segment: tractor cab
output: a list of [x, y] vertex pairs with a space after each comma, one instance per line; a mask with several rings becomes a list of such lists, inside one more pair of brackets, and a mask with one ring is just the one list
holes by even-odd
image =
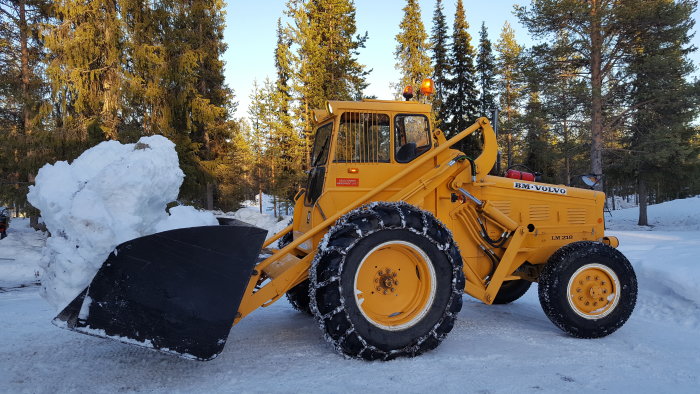
[[[294, 222], [299, 224], [298, 231], [304, 232], [327, 218], [327, 213], [336, 211], [377, 186], [435, 147], [435, 141], [430, 105], [411, 101], [387, 101], [366, 99], [360, 102], [329, 101], [326, 110], [314, 110], [314, 142], [310, 156], [311, 168], [303, 197], [297, 201]], [[392, 188], [380, 193], [379, 198], [387, 197], [398, 189]], [[434, 164], [425, 163], [426, 168]], [[404, 186], [400, 181], [398, 187]]]

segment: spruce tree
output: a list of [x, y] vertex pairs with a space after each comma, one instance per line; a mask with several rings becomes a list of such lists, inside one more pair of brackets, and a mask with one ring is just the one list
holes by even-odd
[[499, 40], [496, 46], [497, 54], [498, 84], [502, 119], [501, 124], [502, 136], [501, 141], [505, 140], [506, 152], [506, 168], [513, 165], [514, 147], [517, 143], [520, 134], [517, 128], [517, 121], [520, 114], [519, 109], [522, 94], [522, 90], [521, 55], [523, 48], [516, 42], [514, 31], [508, 22], [505, 22]]
[[58, 23], [50, 28], [45, 36], [46, 47], [50, 50], [50, 61], [47, 70], [55, 90], [62, 86], [67, 87], [67, 95], [55, 97], [64, 100], [61, 106], [74, 113], [70, 114], [64, 112], [64, 116], [75, 116], [78, 120], [81, 131], [91, 144], [107, 139], [117, 139], [119, 115], [123, 103], [121, 93], [124, 77], [123, 30], [117, 0], [98, 0], [87, 2], [75, 0], [64, 0], [53, 5], [54, 15]]
[[292, 44], [292, 40], [289, 36], [288, 31], [282, 27], [281, 17], [277, 20], [277, 41], [274, 53], [274, 60], [277, 75], [276, 82], [276, 89], [280, 94], [280, 107], [282, 120], [286, 127], [292, 128], [292, 121], [290, 113], [293, 96], [292, 85], [293, 72], [292, 65], [293, 58], [289, 48]]
[[[51, 5], [41, 0], [1, 2], [19, 10], [17, 21], [26, 15], [25, 26], [17, 31], [18, 42], [37, 43], [35, 47], [18, 45], [18, 52], [27, 52], [30, 60], [17, 68], [21, 88], [16, 95], [27, 103], [25, 91], [34, 98], [21, 118], [23, 126], [32, 126], [32, 139], [20, 142], [31, 150], [22, 155], [35, 161], [70, 160], [91, 145], [106, 139], [119, 139], [130, 143], [143, 134], [163, 134], [175, 142], [186, 177], [180, 198], [211, 208], [223, 191], [216, 189], [217, 179], [222, 177], [220, 170], [233, 152], [230, 142], [241, 127], [227, 117], [236, 109], [232, 91], [224, 85], [223, 66], [220, 57], [224, 50], [222, 2], [215, 0], [141, 2], [133, 0], [58, 1]], [[12, 33], [3, 17], [10, 15], [4, 7], [0, 13], [0, 30]], [[44, 69], [47, 84], [40, 81]], [[7, 64], [0, 57], [0, 69]], [[12, 69], [3, 69], [8, 78]], [[31, 172], [25, 172], [26, 178], [30, 178]]]
[[229, 113], [233, 110], [232, 92], [224, 83], [222, 55], [226, 48], [223, 38], [224, 21], [223, 4], [216, 0], [197, 0], [193, 1], [169, 0], [158, 3], [159, 10], [164, 19], [161, 28], [165, 67], [165, 75], [162, 82], [168, 87], [164, 98], [167, 126], [163, 132], [176, 142], [181, 164], [186, 176], [180, 191], [180, 199], [212, 209], [216, 198], [216, 180], [213, 174], [217, 164], [216, 151], [222, 149], [228, 136], [227, 122]]
[[[453, 33], [453, 42], [450, 60], [452, 73], [448, 86], [449, 90], [445, 105], [447, 116], [446, 129], [448, 137], [454, 136], [472, 124], [478, 116], [478, 93], [476, 87], [476, 70], [474, 66], [474, 48], [471, 44], [471, 37], [468, 31], [469, 26], [467, 22], [462, 0], [457, 0]], [[479, 135], [472, 135], [461, 142], [459, 148], [471, 157], [475, 157], [480, 151]]]
[[[370, 71], [356, 59], [360, 50], [368, 38], [367, 32], [363, 35], [357, 34], [354, 3], [350, 0], [288, 0], [286, 13], [292, 21], [286, 28], [295, 50], [292, 68], [295, 72], [295, 90], [300, 99], [301, 103], [297, 110], [299, 117], [305, 119], [302, 126], [304, 130], [310, 130], [312, 109], [325, 108], [326, 100], [355, 100], [363, 97], [363, 92], [367, 85], [366, 78]], [[309, 151], [313, 135], [309, 132], [305, 145], [307, 164], [309, 159]]]
[[240, 208], [240, 202], [246, 199], [250, 193], [248, 181], [248, 175], [251, 170], [252, 153], [248, 141], [245, 137], [244, 122], [240, 120], [227, 120], [225, 129], [224, 142], [216, 148], [216, 165], [213, 170], [213, 175], [216, 180], [216, 208], [226, 211], [232, 211]]
[[477, 84], [480, 92], [479, 99], [479, 104], [478, 108], [480, 116], [486, 116], [492, 119], [492, 111], [496, 109], [495, 97], [494, 92], [496, 87], [495, 76], [495, 58], [493, 54], [491, 42], [488, 37], [488, 32], [485, 23], [482, 23], [480, 34], [479, 44], [476, 61]]
[[400, 30], [396, 37], [397, 45], [394, 55], [397, 62], [396, 67], [401, 73], [401, 79], [395, 86], [397, 93], [397, 97], [401, 97], [401, 93], [405, 86], [411, 85], [414, 90], [414, 100], [420, 101], [422, 96], [419, 89], [423, 79], [427, 78], [433, 75], [433, 70], [430, 61], [429, 53], [430, 45], [428, 41], [428, 37], [421, 19], [421, 11], [417, 0], [406, 0], [406, 4], [403, 10], [404, 14], [399, 26]]
[[585, 81], [579, 76], [585, 72], [583, 63], [578, 59], [578, 55], [572, 48], [568, 33], [562, 30], [551, 44], [543, 44], [534, 48], [530, 57], [539, 61], [534, 63], [534, 71], [540, 74], [543, 100], [549, 122], [552, 126], [551, 131], [556, 139], [555, 150], [559, 159], [557, 183], [572, 185], [572, 174], [590, 173], [590, 134], [589, 123], [581, 120], [588, 116], [587, 108], [588, 92]]
[[48, 18], [46, 1], [40, 0], [22, 0], [16, 1], [0, 0], [0, 185], [0, 205], [12, 205], [24, 210], [26, 200], [27, 186], [32, 182], [38, 168], [44, 163], [54, 157], [52, 135], [48, 117], [51, 108], [44, 99], [48, 88], [44, 72], [45, 53], [40, 34], [43, 25]]
[[242, 171], [238, 179], [233, 182], [236, 187], [242, 194], [244, 198], [238, 201], [247, 200], [252, 200], [257, 192], [256, 187], [257, 178], [254, 169], [254, 165], [258, 157], [255, 150], [255, 134], [252, 128], [249, 118], [243, 117], [237, 121], [239, 131], [232, 136], [231, 143], [234, 147], [232, 156], [232, 160], [236, 162], [238, 166]]
[[652, 184], [674, 183], [679, 178], [691, 179], [698, 175], [684, 172], [684, 168], [691, 167], [698, 162], [698, 148], [697, 143], [698, 133], [693, 124], [699, 113], [697, 104], [700, 97], [700, 83], [690, 83], [686, 80], [694, 69], [687, 55], [695, 49], [690, 44], [691, 31], [693, 24], [692, 15], [696, 7], [696, 2], [687, 0], [672, 1], [658, 0], [649, 1], [631, 0], [623, 9], [631, 15], [628, 34], [634, 44], [627, 68], [633, 82], [630, 94], [630, 106], [634, 108], [630, 126], [630, 132], [626, 140], [630, 153], [624, 161], [627, 169], [632, 169], [637, 180], [637, 192], [639, 196], [639, 225], [648, 225], [646, 208]]
[[357, 60], [357, 56], [367, 39], [367, 34], [356, 36], [355, 9], [352, 1], [317, 0], [309, 1], [292, 0], [288, 4], [287, 14], [292, 18], [292, 25], [288, 26], [288, 33], [297, 50], [296, 57], [299, 88], [309, 112], [314, 108], [324, 108], [326, 100], [348, 100], [358, 96], [366, 86], [365, 78], [369, 72]]
[[444, 104], [447, 93], [447, 87], [451, 70], [450, 65], [449, 51], [450, 47], [448, 42], [449, 36], [442, 3], [442, 0], [437, 0], [433, 16], [433, 26], [431, 32], [430, 42], [432, 51], [433, 76], [433, 80], [435, 88], [435, 94], [432, 101], [433, 106], [433, 110], [436, 115], [436, 123], [439, 127], [445, 123], [446, 115]]
[[547, 81], [547, 75], [542, 72], [541, 58], [536, 55], [539, 50], [533, 49], [525, 56], [528, 60], [523, 62], [525, 84], [523, 92], [528, 98], [522, 115], [519, 119], [519, 129], [523, 130], [524, 134], [522, 163], [532, 171], [541, 173], [543, 181], [553, 183], [555, 175], [556, 157], [551, 129], [552, 125], [549, 121], [543, 99], [544, 87]]
[[148, 2], [137, 0], [121, 0], [120, 4], [125, 36], [125, 52], [127, 60], [125, 67], [125, 104], [122, 113], [122, 126], [120, 130], [120, 139], [124, 141], [133, 142], [143, 135], [161, 134], [170, 131], [170, 119], [171, 111], [166, 109], [167, 85], [164, 80], [168, 76], [164, 38], [161, 33], [160, 27], [168, 24], [168, 15], [163, 8]]
[[277, 43], [274, 54], [277, 77], [275, 84], [275, 90], [273, 95], [275, 123], [274, 136], [272, 142], [277, 155], [278, 165], [278, 170], [275, 176], [275, 183], [276, 187], [273, 192], [289, 207], [293, 201], [294, 196], [303, 183], [304, 142], [296, 127], [291, 114], [293, 97], [292, 84], [292, 55], [289, 48], [292, 42], [288, 35], [287, 30], [282, 27], [281, 20], [278, 19], [277, 34]]
[[260, 213], [263, 213], [262, 198], [263, 192], [268, 191], [274, 186], [273, 175], [275, 163], [273, 161], [273, 153], [270, 148], [273, 138], [275, 127], [275, 109], [274, 102], [272, 98], [274, 94], [274, 87], [270, 80], [266, 79], [261, 87], [255, 80], [250, 96], [251, 102], [248, 109], [249, 119], [251, 123], [251, 147], [254, 157], [253, 165], [254, 183], [256, 194], [260, 195], [260, 203], [259, 207]]
[[[546, 40], [550, 40], [560, 33], [565, 32], [569, 35], [571, 47], [577, 54], [576, 62], [582, 62], [588, 74], [589, 104], [591, 144], [590, 153], [591, 173], [603, 175], [603, 144], [605, 132], [611, 129], [611, 120], [606, 118], [615, 116], [622, 111], [614, 105], [616, 86], [621, 79], [615, 75], [623, 65], [625, 51], [629, 48], [630, 42], [624, 31], [628, 17], [623, 10], [624, 0], [539, 0], [531, 3], [529, 8], [516, 6], [516, 14], [534, 36]], [[598, 186], [602, 189], [602, 182]]]
[[365, 79], [368, 73], [363, 65], [359, 64], [357, 60], [359, 49], [363, 47], [368, 37], [367, 33], [356, 36], [355, 7], [352, 1], [346, 0], [315, 0], [307, 3], [307, 10], [309, 18], [309, 35], [306, 39], [304, 50], [305, 58], [309, 60], [307, 64], [308, 92], [310, 96], [311, 103], [314, 108], [324, 108], [326, 100], [356, 99], [362, 96], [362, 92], [367, 85]]
[[[46, 12], [47, 5], [45, 0], [22, 0], [16, 1], [0, 0], [0, 33], [0, 66], [3, 72], [0, 81], [2, 88], [0, 92], [3, 102], [2, 110], [7, 111], [1, 119], [8, 121], [14, 118], [19, 120], [15, 123], [20, 134], [31, 134], [37, 116], [40, 110], [42, 89], [45, 89], [42, 72], [43, 52], [43, 43], [39, 37], [41, 28], [48, 16]], [[9, 113], [14, 111], [15, 115], [10, 118]]]

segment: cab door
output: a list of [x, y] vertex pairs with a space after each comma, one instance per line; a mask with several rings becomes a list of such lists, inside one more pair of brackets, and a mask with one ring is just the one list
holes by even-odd
[[339, 121], [332, 154], [332, 158], [328, 166], [327, 182], [324, 195], [319, 203], [323, 210], [335, 212], [343, 208], [379, 185], [395, 173], [391, 160], [391, 119], [390, 114], [378, 112], [364, 111], [345, 111], [339, 115]]
[[316, 130], [314, 143], [311, 154], [311, 168], [307, 179], [302, 210], [300, 217], [295, 214], [295, 222], [300, 219], [299, 223], [294, 225], [300, 232], [306, 232], [312, 227], [314, 222], [313, 217], [319, 215], [318, 211], [314, 216], [314, 210], [318, 200], [323, 193], [326, 175], [327, 164], [330, 151], [334, 122], [331, 121], [318, 127]]

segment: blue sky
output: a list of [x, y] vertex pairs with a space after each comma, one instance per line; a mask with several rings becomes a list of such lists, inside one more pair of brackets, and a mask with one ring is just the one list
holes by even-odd
[[[261, 83], [266, 77], [275, 78], [273, 53], [276, 43], [276, 19], [282, 16], [285, 5], [284, 0], [228, 0], [226, 26], [223, 39], [228, 43], [228, 49], [224, 55], [226, 83], [234, 89], [239, 106], [235, 117], [246, 117], [250, 91], [255, 78]], [[366, 91], [367, 95], [375, 95], [381, 99], [392, 99], [392, 93], [388, 85], [397, 81], [400, 76], [395, 68], [394, 52], [396, 45], [395, 37], [402, 17], [405, 0], [355, 0], [357, 12], [356, 17], [358, 32], [368, 32], [369, 38], [364, 49], [360, 51], [359, 61], [373, 70], [368, 79], [370, 85]], [[509, 21], [515, 30], [519, 44], [528, 46], [533, 44], [527, 32], [518, 22], [512, 12], [514, 4], [530, 4], [525, 0], [516, 2], [505, 0], [464, 0], [473, 45], [478, 45], [478, 34], [482, 21], [487, 25], [490, 40], [495, 43], [505, 22]], [[435, 0], [419, 0], [424, 24], [428, 34], [432, 26], [432, 18]], [[442, 0], [451, 32], [456, 0]], [[692, 41], [700, 48], [700, 37], [696, 36]], [[697, 65], [700, 55], [696, 52], [693, 57]]]

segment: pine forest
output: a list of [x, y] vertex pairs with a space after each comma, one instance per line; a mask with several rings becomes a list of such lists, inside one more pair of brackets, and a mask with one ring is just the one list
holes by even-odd
[[[86, 149], [106, 140], [134, 142], [144, 135], [162, 134], [175, 143], [185, 177], [179, 200], [204, 209], [230, 211], [261, 193], [274, 196], [276, 213], [288, 214], [297, 191], [305, 186], [311, 164], [314, 109], [325, 108], [325, 101], [375, 99], [366, 93], [374, 64], [363, 64], [359, 56], [373, 40], [392, 40], [395, 80], [386, 81], [394, 96], [380, 99], [399, 99], [406, 84], [417, 88], [413, 99], [433, 105], [434, 124], [450, 138], [484, 115], [498, 126], [500, 158], [491, 174], [501, 174], [509, 168], [522, 168], [541, 173], [542, 182], [585, 187], [581, 175], [594, 175], [598, 190], [638, 201], [640, 208], [639, 224], [646, 224], [646, 205], [700, 194], [700, 83], [691, 58], [697, 0], [532, 0], [513, 7], [509, 22], [491, 32], [464, 0], [398, 1], [393, 37], [372, 37], [358, 25], [356, 4], [351, 0], [288, 0], [275, 25], [276, 44], [264, 50], [274, 62], [275, 74], [257, 76], [250, 92], [225, 83], [223, 54], [242, 37], [224, 38], [226, 3], [222, 0], [91, 0], [0, 0], [0, 205], [10, 206], [28, 216], [37, 215], [25, 197], [41, 165], [74, 158]], [[469, 155], [478, 155], [481, 140], [475, 135], [458, 146]], [[432, 78], [437, 91], [433, 96], [420, 95], [418, 88], [424, 78]], [[513, 29], [515, 23], [525, 27], [529, 45]], [[238, 105], [241, 96], [250, 99], [247, 109]], [[455, 14], [444, 11], [448, 1]]]

